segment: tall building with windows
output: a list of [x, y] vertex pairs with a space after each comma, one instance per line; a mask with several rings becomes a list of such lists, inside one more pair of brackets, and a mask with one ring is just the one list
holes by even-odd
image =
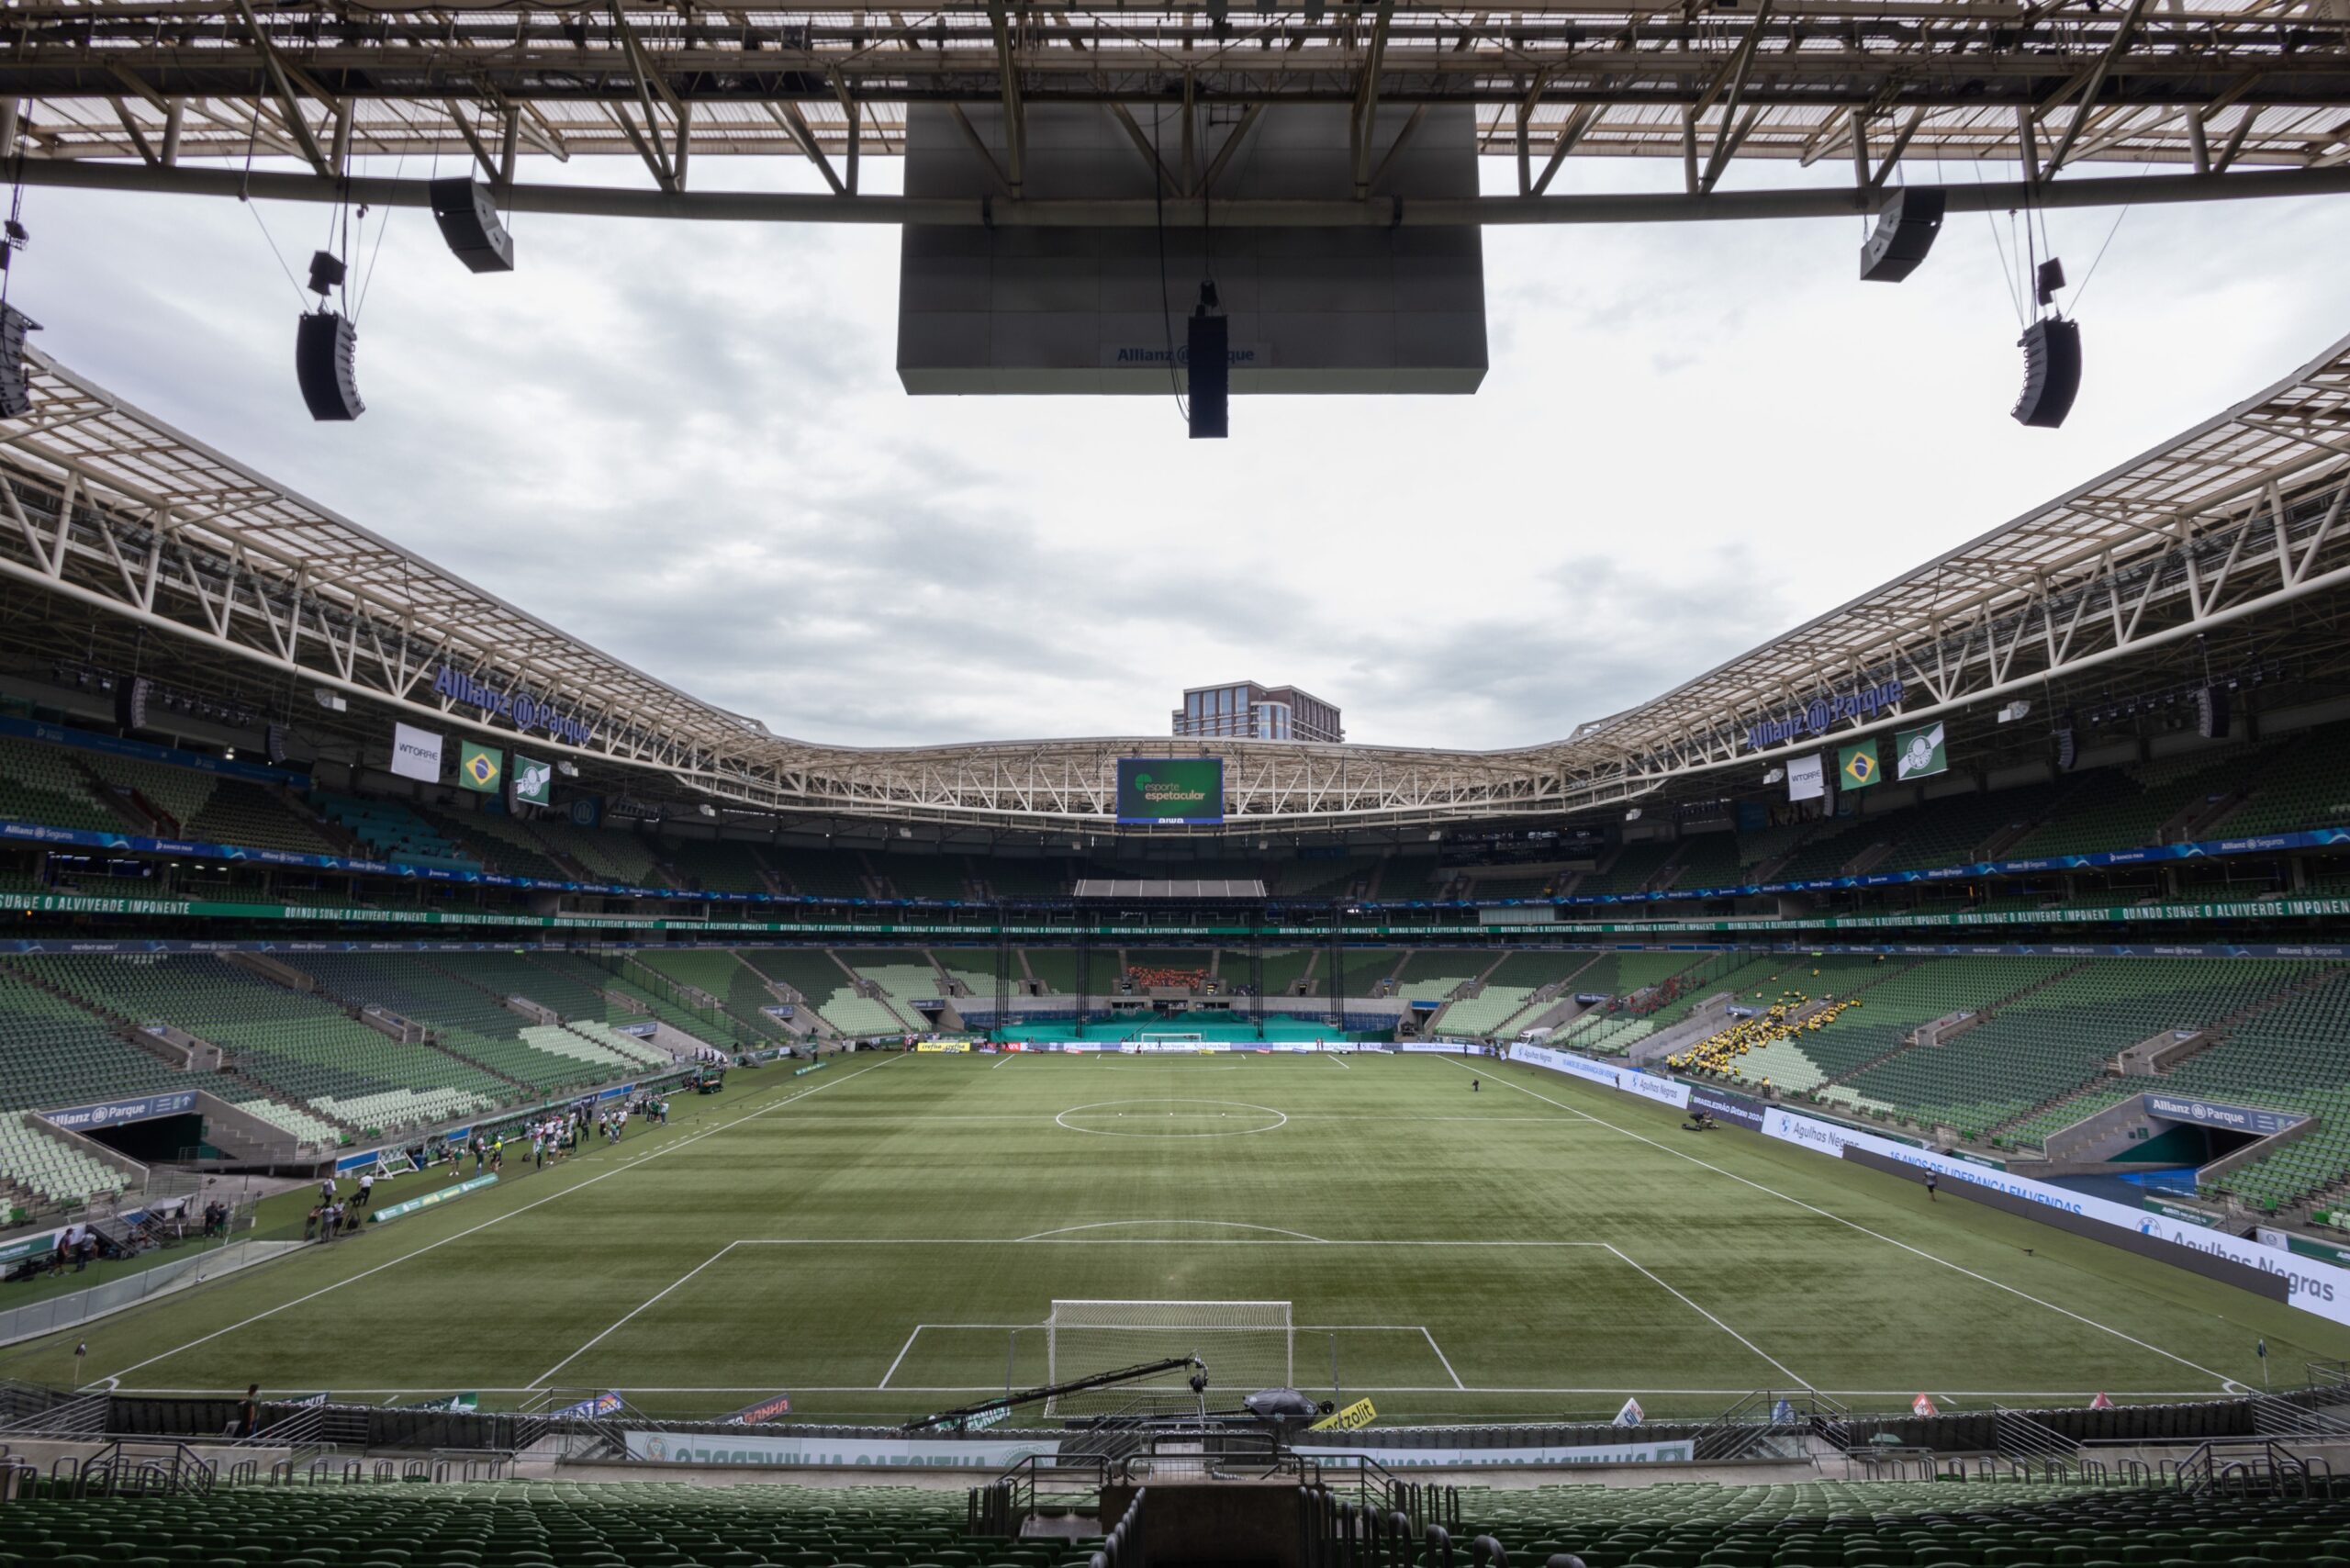
[[1345, 740], [1339, 709], [1292, 686], [1269, 687], [1248, 681], [1185, 689], [1182, 705], [1172, 711], [1172, 734], [1177, 737], [1241, 738], [1337, 743]]

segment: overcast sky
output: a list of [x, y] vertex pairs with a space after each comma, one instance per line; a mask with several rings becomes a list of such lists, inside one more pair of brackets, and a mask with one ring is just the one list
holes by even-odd
[[[1998, 218], [1953, 216], [1927, 264], [1898, 287], [1855, 281], [1859, 220], [1493, 230], [1484, 236], [1492, 371], [1474, 398], [1236, 398], [1228, 442], [1189, 442], [1170, 398], [909, 398], [894, 379], [896, 230], [521, 218], [516, 274], [467, 274], [420, 210], [364, 224], [359, 380], [369, 411], [352, 426], [310, 422], [290, 365], [298, 297], [263, 230], [297, 274], [326, 235], [326, 207], [30, 190], [12, 300], [45, 324], [42, 348], [199, 438], [658, 677], [797, 737], [856, 745], [1163, 732], [1181, 688], [1237, 678], [1299, 684], [1342, 707], [1352, 741], [1483, 747], [1542, 741], [1652, 695], [2125, 459], [2296, 367], [2350, 328], [2350, 200], [2268, 201], [2131, 209], [2079, 300], [2087, 374], [2065, 429], [2025, 431], [2008, 417], [2021, 376]], [[2053, 214], [2050, 237], [2078, 281], [2113, 227], [2111, 210]], [[699, 159], [697, 185], [815, 188], [804, 168]], [[1679, 168], [1574, 162], [1554, 189], [1655, 188]], [[1801, 172], [1764, 163], [1746, 185], [1795, 184]], [[895, 163], [867, 162], [875, 189], [895, 188]]]

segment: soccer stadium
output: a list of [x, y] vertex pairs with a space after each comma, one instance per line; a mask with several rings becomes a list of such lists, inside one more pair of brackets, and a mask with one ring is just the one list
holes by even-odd
[[[389, 214], [430, 210], [449, 295], [588, 234], [890, 231], [897, 400], [943, 425], [1006, 398], [1179, 402], [1186, 526], [1279, 528], [1204, 514], [1203, 453], [1312, 469], [1270, 404], [1346, 398], [1374, 440], [1411, 446], [1427, 403], [1506, 390], [1523, 290], [1500, 234], [1560, 226], [1857, 223], [1861, 285], [1899, 284], [1996, 253], [2023, 334], [2013, 442], [2063, 427], [2085, 382], [2077, 304], [2134, 209], [2175, 211], [2216, 248], [2256, 209], [2328, 213], [2350, 190], [2350, 15], [2338, 1], [1550, 1], [1505, 14], [1416, 4], [778, 12], [688, 6], [32, 0], [0, 38], [0, 1568], [1645, 1568], [2350, 1563], [2350, 353], [2314, 299], [2256, 379], [2184, 375], [2194, 422], [2003, 521], [1892, 532], [1911, 565], [1716, 662], [1697, 634], [1660, 629], [1636, 667], [1671, 672], [1612, 711], [1517, 713], [1533, 744], [1348, 740], [1335, 700], [1253, 681], [1183, 688], [1169, 734], [801, 740], [663, 666], [649, 611], [614, 640], [564, 630], [625, 562], [592, 543], [601, 498], [481, 482], [480, 532], [564, 555], [576, 593], [520, 595], [404, 541], [401, 449], [298, 445], [417, 416], [419, 322], [356, 335]], [[188, 224], [243, 207], [303, 305], [284, 427], [206, 379], [222, 339], [131, 296], [132, 385], [79, 362], [80, 299], [117, 275], [43, 265], [42, 221]], [[1118, 591], [1025, 629], [946, 537], [889, 555], [895, 590], [1013, 643], [1037, 693], [1117, 633]], [[1511, 569], [1456, 547], [1393, 564], [1397, 602], [1360, 614], [1362, 685], [1432, 647], [1436, 617]], [[731, 385], [714, 375], [624, 427], [643, 468]], [[1823, 431], [1802, 507], [1870, 509], [1840, 465]], [[2025, 450], [1934, 430], [1919, 459], [1990, 470]], [[878, 616], [811, 566], [796, 613]], [[777, 660], [775, 711], [800, 713], [828, 671]], [[1607, 577], [1658, 614], [1710, 578]], [[675, 461], [673, 539], [694, 531], [691, 442]], [[2179, 392], [2090, 377], [2081, 408]], [[645, 310], [698, 321], [710, 298], [681, 283]], [[335, 476], [331, 507], [260, 454]], [[519, 396], [502, 441], [557, 436]], [[856, 460], [928, 482], [879, 434]], [[301, 280], [293, 226], [329, 230]]]

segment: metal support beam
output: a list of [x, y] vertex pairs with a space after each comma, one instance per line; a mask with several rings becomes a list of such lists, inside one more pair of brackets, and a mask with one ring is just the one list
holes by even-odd
[[1354, 196], [1358, 201], [1366, 199], [1370, 194], [1371, 151], [1375, 129], [1381, 76], [1394, 12], [1394, 0], [1379, 0], [1364, 62], [1353, 99], [1349, 121]]
[[1010, 194], [1015, 201], [1024, 195], [1025, 138], [1024, 111], [1013, 24], [1004, 5], [990, 5], [989, 13], [997, 55], [997, 66], [1006, 140], [1005, 173]]
[[240, 15], [263, 61], [273, 93], [290, 133], [303, 156], [321, 176], [331, 177], [333, 173], [307, 120], [294, 82], [254, 12], [251, 0], [235, 0]]
[[2052, 179], [2062, 169], [2089, 118], [2109, 72], [2126, 51], [2150, 0], [2132, 0], [2103, 55], [2090, 71], [2079, 92], [2072, 118], [2042, 178]]

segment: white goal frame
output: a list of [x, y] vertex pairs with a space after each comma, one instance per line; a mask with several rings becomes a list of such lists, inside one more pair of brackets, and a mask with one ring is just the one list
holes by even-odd
[[[1056, 1383], [1145, 1361], [1180, 1355], [1195, 1355], [1206, 1364], [1213, 1398], [1236, 1399], [1262, 1388], [1293, 1386], [1294, 1326], [1289, 1300], [1056, 1299], [1045, 1321], [1048, 1383]], [[1137, 1383], [1057, 1397], [1046, 1414], [1104, 1414], [1139, 1400], [1178, 1393], [1189, 1402], [1188, 1372], [1178, 1371]]]

